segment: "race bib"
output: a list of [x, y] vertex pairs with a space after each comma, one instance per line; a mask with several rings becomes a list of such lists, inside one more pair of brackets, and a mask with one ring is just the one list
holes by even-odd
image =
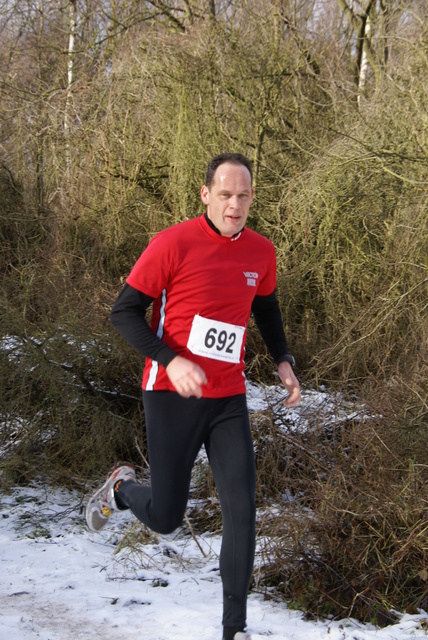
[[240, 326], [209, 319], [195, 314], [187, 345], [188, 349], [193, 353], [208, 358], [233, 363], [240, 363], [241, 350], [245, 332], [245, 328]]

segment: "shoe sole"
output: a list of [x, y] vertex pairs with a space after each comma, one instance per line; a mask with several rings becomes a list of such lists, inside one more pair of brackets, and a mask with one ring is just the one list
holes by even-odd
[[[107, 487], [110, 482], [112, 477], [117, 470], [124, 467], [127, 467], [131, 469], [135, 472], [135, 470], [133, 466], [127, 463], [117, 463], [110, 471], [105, 482], [92, 496], [88, 501], [86, 506], [85, 513], [85, 519], [88, 527], [91, 531], [96, 532], [100, 531], [107, 523], [112, 512], [109, 508], [110, 513], [103, 518], [103, 516], [100, 512], [100, 519], [102, 523], [99, 528], [94, 528], [91, 524], [91, 512], [93, 507], [91, 508], [92, 503], [96, 500], [97, 496], [103, 492]], [[102, 522], [104, 518], [106, 520]]]

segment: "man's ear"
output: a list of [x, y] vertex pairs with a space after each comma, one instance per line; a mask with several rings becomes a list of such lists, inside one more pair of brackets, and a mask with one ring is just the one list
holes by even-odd
[[208, 205], [209, 203], [209, 190], [207, 186], [205, 184], [201, 189], [201, 197], [203, 204]]

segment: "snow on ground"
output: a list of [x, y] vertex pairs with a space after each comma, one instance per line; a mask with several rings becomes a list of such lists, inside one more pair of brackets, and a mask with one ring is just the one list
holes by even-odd
[[[198, 536], [197, 541], [184, 528], [169, 536], [148, 536], [144, 544], [132, 544], [131, 534], [147, 531], [126, 512], [115, 514], [102, 532], [94, 533], [87, 530], [84, 520], [84, 497], [76, 492], [36, 484], [31, 487], [15, 487], [8, 493], [0, 493], [0, 640], [185, 640], [221, 640], [221, 583], [218, 568], [220, 536], [210, 535]], [[426, 636], [427, 614], [401, 616], [398, 623], [382, 629], [352, 620], [307, 622], [300, 612], [289, 610], [285, 603], [263, 600], [262, 594], [250, 594], [248, 606], [248, 624], [253, 640], [269, 637], [273, 640], [408, 640]], [[307, 410], [322, 412], [325, 420], [332, 410], [332, 400], [320, 392], [305, 392], [302, 403], [296, 414], [288, 414], [292, 425], [304, 425]], [[282, 412], [277, 388], [249, 385], [249, 404], [251, 411], [260, 411], [273, 404]], [[128, 545], [119, 545], [126, 535]]]
[[[219, 536], [198, 536], [199, 547], [193, 537], [180, 531], [170, 536], [159, 536], [131, 552], [129, 546], [118, 551], [118, 546], [125, 533], [133, 527], [136, 533], [141, 529], [127, 513], [116, 514], [101, 533], [88, 532], [84, 522], [82, 500], [78, 493], [39, 486], [28, 488], [14, 488], [11, 493], [0, 495], [0, 640], [7, 640], [138, 640], [188, 640], [192, 638], [203, 640], [221, 640], [221, 584], [218, 569]], [[249, 597], [248, 623], [254, 640], [268, 636], [273, 640], [319, 640], [407, 640], [426, 636], [423, 627], [428, 615], [404, 615], [397, 624], [381, 629], [351, 620], [336, 622], [306, 622], [300, 612], [288, 610], [286, 604], [263, 600], [262, 595], [254, 594]]]
[[302, 388], [302, 398], [300, 404], [291, 409], [284, 409], [283, 402], [287, 395], [284, 388], [279, 385], [262, 385], [247, 381], [247, 402], [250, 413], [271, 409], [277, 417], [278, 422], [283, 429], [296, 430], [304, 430], [308, 428], [309, 424], [322, 423], [323, 428], [347, 420], [359, 420], [368, 416], [365, 406], [345, 399], [342, 393], [338, 392], [326, 391], [323, 387], [319, 390]]

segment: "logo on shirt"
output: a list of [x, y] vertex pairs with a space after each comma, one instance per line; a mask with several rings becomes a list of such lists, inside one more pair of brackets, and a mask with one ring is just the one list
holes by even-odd
[[245, 277], [247, 278], [247, 286], [257, 287], [257, 280], [259, 276], [260, 275], [256, 272], [243, 272]]

